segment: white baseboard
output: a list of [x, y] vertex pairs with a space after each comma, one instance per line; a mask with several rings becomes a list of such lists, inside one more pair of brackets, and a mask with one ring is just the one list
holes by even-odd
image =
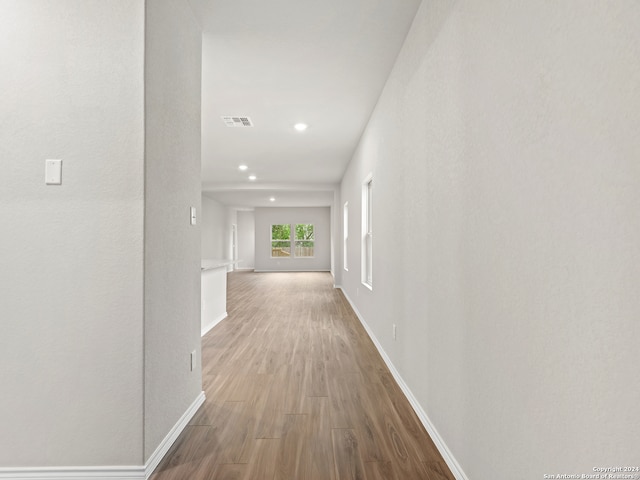
[[144, 470], [144, 476], [145, 480], [149, 478], [160, 462], [194, 415], [205, 400], [205, 394], [203, 390], [189, 407], [160, 444], [158, 446], [154, 452], [147, 461]]
[[205, 400], [205, 395], [202, 391], [174, 426], [151, 456], [145, 465], [135, 466], [74, 467], [35, 467], [13, 468], [0, 468], [0, 479], [5, 480], [147, 480], [151, 475], [169, 449]]
[[15, 468], [0, 468], [0, 479], [13, 480], [71, 480], [75, 479], [82, 480], [146, 480], [144, 466], [133, 466], [129, 467], [71, 467]]
[[206, 334], [214, 327], [228, 316], [227, 312], [225, 310], [224, 314], [222, 314], [208, 325], [202, 328], [201, 332], [201, 336], [203, 336]]
[[456, 480], [468, 480], [468, 478], [422, 407], [408, 386], [395, 367], [379, 341], [362, 316], [348, 295], [341, 286], [336, 286], [340, 289], [376, 347], [392, 375], [402, 390], [423, 425], [432, 439], [437, 448]]

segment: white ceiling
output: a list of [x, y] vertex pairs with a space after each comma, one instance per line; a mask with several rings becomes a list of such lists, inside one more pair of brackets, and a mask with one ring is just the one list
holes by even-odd
[[[226, 205], [241, 207], [331, 205], [333, 190], [339, 182], [378, 98], [421, 0], [190, 0], [203, 25], [202, 130], [202, 172], [203, 192]], [[232, 128], [225, 126], [221, 116], [249, 116], [254, 124], [252, 128]], [[298, 122], [308, 123], [309, 127], [303, 134], [294, 130], [293, 125]], [[250, 166], [246, 173], [238, 169], [240, 163]], [[249, 174], [257, 175], [257, 181], [248, 181]], [[276, 202], [269, 202], [270, 195], [276, 197]]]

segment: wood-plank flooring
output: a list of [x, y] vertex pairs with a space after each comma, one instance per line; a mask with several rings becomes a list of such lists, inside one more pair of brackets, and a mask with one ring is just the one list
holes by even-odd
[[333, 288], [331, 274], [318, 272], [278, 273], [235, 272], [228, 275], [228, 317], [203, 337], [202, 350], [203, 384], [206, 400], [152, 476], [150, 480], [366, 480], [455, 480], [341, 292]]

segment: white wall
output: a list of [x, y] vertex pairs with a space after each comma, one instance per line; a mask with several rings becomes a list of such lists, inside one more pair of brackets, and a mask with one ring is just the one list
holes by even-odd
[[342, 223], [343, 207], [340, 200], [340, 190], [338, 187], [334, 192], [332, 205], [330, 210], [331, 218], [331, 259], [330, 257], [331, 272], [334, 278], [334, 285], [339, 285], [342, 279], [339, 265], [341, 265], [342, 246], [343, 240], [342, 235], [343, 225]]
[[[236, 225], [236, 230], [237, 228], [238, 220], [237, 211], [235, 208], [225, 207], [225, 217], [226, 221], [225, 226], [225, 243], [224, 254], [223, 258], [233, 260], [233, 225]], [[236, 265], [228, 265], [228, 271], [233, 271], [236, 267]], [[236, 240], [237, 243], [237, 237]]]
[[253, 269], [255, 265], [255, 218], [254, 211], [237, 211], [238, 245], [238, 257], [239, 261], [238, 266], [239, 269]]
[[[329, 207], [303, 207], [295, 208], [278, 207], [274, 208], [255, 208], [255, 271], [331, 271], [331, 219]], [[301, 224], [308, 223], [314, 224], [315, 245], [314, 245], [314, 258], [271, 258], [271, 224]]]
[[[237, 225], [237, 209], [225, 206], [217, 201], [203, 194], [201, 198], [202, 205], [199, 220], [201, 227], [201, 259], [233, 259], [233, 224]], [[233, 271], [235, 266], [232, 264], [227, 267], [227, 271]], [[253, 237], [251, 237], [251, 243], [253, 246]]]
[[[123, 0], [73, 0], [45, 1], [1, 0], [0, 7], [0, 149], [3, 183], [0, 189], [0, 325], [0, 466], [134, 465], [142, 463], [143, 381], [143, 197], [144, 107], [143, 103], [144, 1]], [[48, 158], [63, 159], [62, 186], [44, 185], [44, 161]]]
[[[201, 57], [201, 31], [187, 0], [153, 0], [146, 5], [145, 101], [146, 153], [145, 224], [145, 393], [144, 399], [145, 413], [144, 444], [145, 460], [149, 458], [167, 434], [201, 392], [200, 329], [201, 234], [199, 225], [190, 226], [190, 207], [195, 206], [201, 213], [200, 150]], [[196, 370], [190, 372], [190, 353], [195, 350], [198, 358]]]
[[202, 208], [200, 216], [201, 234], [201, 255], [203, 259], [219, 259], [230, 258], [229, 246], [230, 225], [227, 224], [228, 218], [227, 208], [215, 200], [210, 198], [203, 194], [201, 200], [202, 204]]
[[[636, 1], [554, 3], [497, 1], [457, 2], [440, 0], [423, 4], [342, 183], [341, 203], [350, 202], [349, 271], [341, 273], [344, 288], [469, 479], [540, 479], [545, 474], [589, 474], [595, 466], [637, 464], [640, 427], [637, 340], [640, 336], [640, 214], [640, 89], [640, 6]], [[361, 182], [370, 171], [374, 177], [374, 285], [372, 293], [360, 284], [360, 228]], [[398, 324], [398, 340], [392, 341], [392, 321]]]
[[[0, 89], [0, 146], [6, 184], [0, 191], [0, 222], [7, 227], [0, 237], [3, 334], [0, 338], [0, 369], [3, 393], [0, 397], [0, 467], [109, 467], [142, 465], [201, 391], [199, 371], [189, 372], [189, 353], [200, 345], [200, 230], [189, 225], [189, 205], [200, 207], [200, 33], [188, 5], [182, 1], [123, 1], [63, 0], [54, 3], [35, 0], [0, 2]], [[62, 186], [44, 185], [44, 159], [63, 159]]]

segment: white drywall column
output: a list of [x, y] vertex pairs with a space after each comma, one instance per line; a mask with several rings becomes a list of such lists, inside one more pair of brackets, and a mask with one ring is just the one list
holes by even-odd
[[[146, 140], [145, 145], [146, 182], [145, 195], [145, 455], [146, 460], [201, 392], [200, 331], [200, 285], [201, 241], [200, 222], [190, 226], [189, 209], [192, 205], [201, 214], [200, 149], [201, 60], [201, 32], [187, 0], [154, 0], [146, 3], [145, 105]], [[195, 350], [198, 359], [195, 371], [190, 371], [190, 353]]]

